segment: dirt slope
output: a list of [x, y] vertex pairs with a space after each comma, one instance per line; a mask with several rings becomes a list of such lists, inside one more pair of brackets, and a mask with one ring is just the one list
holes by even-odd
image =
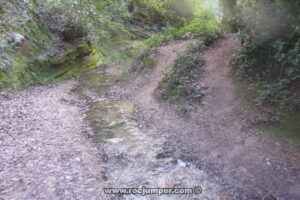
[[164, 157], [176, 157], [193, 163], [208, 173], [225, 187], [221, 199], [260, 199], [270, 192], [283, 199], [300, 199], [300, 186], [299, 169], [300, 171], [299, 155], [295, 154], [284, 149], [278, 144], [272, 142], [261, 133], [248, 127], [247, 124], [248, 112], [240, 109], [241, 100], [232, 79], [228, 65], [235, 51], [241, 46], [233, 35], [227, 35], [203, 54], [206, 63], [205, 70], [205, 78], [199, 81], [209, 88], [208, 95], [204, 98], [203, 105], [196, 106], [188, 118], [180, 117], [170, 106], [158, 101], [154, 96], [154, 92], [163, 75], [162, 74], [169, 65], [173, 62], [175, 53], [170, 52], [170, 48], [177, 50], [182, 50], [182, 43], [176, 43], [161, 48], [158, 63], [153, 73], [144, 74], [127, 84], [121, 86], [113, 92], [121, 93], [138, 107], [140, 117], [144, 119], [152, 129], [156, 129], [160, 136], [166, 137], [168, 141], [165, 145]]

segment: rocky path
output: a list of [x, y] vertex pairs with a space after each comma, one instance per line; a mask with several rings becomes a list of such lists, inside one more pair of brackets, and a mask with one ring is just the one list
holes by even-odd
[[[105, 95], [97, 92], [91, 88], [81, 87], [81, 93], [89, 99], [91, 99], [91, 107], [87, 119], [93, 128], [93, 133], [100, 142], [107, 157], [106, 161], [105, 174], [107, 178], [107, 184], [116, 188], [172, 188], [176, 186], [178, 188], [190, 188], [201, 187], [204, 193], [198, 194], [168, 195], [127, 195], [116, 197], [116, 199], [125, 200], [190, 200], [199, 198], [204, 199], [218, 199], [220, 188], [219, 184], [210, 179], [205, 172], [188, 162], [184, 162], [180, 159], [163, 156], [163, 144], [168, 140], [161, 136], [161, 132], [143, 121], [134, 103], [123, 98], [118, 98], [122, 91], [109, 95]], [[172, 64], [176, 58], [178, 53], [184, 51], [193, 40], [181, 41], [172, 43], [159, 49], [160, 54], [157, 59], [157, 67], [151, 71], [151, 75], [147, 77], [151, 84], [140, 85], [139, 92], [141, 87], [146, 89], [137, 95], [143, 102], [145, 108], [152, 104], [153, 93], [164, 75], [164, 71]], [[105, 76], [107, 80], [102, 82], [109, 83], [114, 77], [109, 78], [112, 74], [107, 71]], [[91, 81], [94, 74], [87, 74], [84, 80]], [[103, 70], [98, 70], [99, 75], [105, 73]], [[108, 94], [112, 92], [109, 89]]]
[[77, 96], [70, 92], [74, 85], [74, 81], [68, 81], [60, 83], [32, 88], [22, 92], [18, 92], [4, 96], [0, 96], [0, 111], [1, 115], [0, 126], [0, 200], [43, 199], [47, 200], [54, 199], [60, 199], [65, 200], [70, 199], [102, 199], [102, 186], [101, 173], [102, 169], [99, 152], [94, 144], [84, 136], [84, 132], [87, 128], [83, 121], [85, 102], [79, 100]]
[[[270, 193], [282, 200], [300, 200], [300, 156], [271, 141], [264, 135], [247, 124], [249, 112], [241, 109], [241, 98], [231, 76], [228, 64], [239, 44], [232, 34], [221, 39], [202, 55], [205, 61], [204, 75], [199, 76], [199, 84], [209, 87], [208, 92], [201, 105], [195, 105], [188, 117], [179, 116], [171, 106], [157, 100], [155, 96], [155, 91], [168, 68], [177, 57], [177, 52], [183, 51], [193, 40], [174, 42], [160, 48], [156, 67], [127, 82], [115, 83], [120, 75], [112, 68], [103, 68], [84, 75], [80, 79], [31, 88], [26, 91], [0, 94], [0, 200], [54, 199], [69, 200], [77, 199], [114, 200], [134, 199], [157, 200], [175, 200], [179, 199], [238, 200], [261, 199]], [[204, 192], [200, 195], [176, 196], [104, 196], [103, 187], [114, 187], [188, 187], [201, 186]]]

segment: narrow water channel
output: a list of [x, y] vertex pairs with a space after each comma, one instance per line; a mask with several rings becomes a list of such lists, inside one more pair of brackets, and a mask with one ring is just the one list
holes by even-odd
[[82, 98], [89, 100], [90, 104], [89, 110], [86, 114], [86, 121], [92, 128], [93, 139], [102, 146], [107, 156], [107, 161], [105, 164], [105, 177], [107, 177], [107, 186], [115, 188], [139, 188], [143, 187], [150, 188], [187, 188], [202, 187], [202, 194], [182, 195], [148, 195], [144, 196], [138, 195], [114, 196], [110, 199], [145, 199], [150, 200], [163, 199], [167, 200], [198, 199], [218, 199], [219, 190], [219, 186], [209, 181], [207, 175], [191, 164], [169, 157], [165, 158], [160, 156], [165, 139], [159, 137], [155, 137], [155, 132], [141, 121], [135, 117], [136, 112], [135, 107], [132, 103], [125, 100], [110, 98], [105, 96], [106, 91], [115, 84], [120, 74], [112, 69], [104, 68], [95, 72], [86, 74], [80, 78], [78, 91]]

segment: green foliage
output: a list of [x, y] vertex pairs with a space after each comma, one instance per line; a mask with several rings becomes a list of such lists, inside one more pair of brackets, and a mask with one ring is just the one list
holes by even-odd
[[[127, 57], [126, 59], [122, 59], [122, 76], [119, 80], [126, 81], [130, 80], [134, 77], [141, 73], [152, 69], [156, 64], [155, 57], [156, 57], [158, 53], [157, 49], [152, 49], [146, 46], [139, 46], [139, 47], [134, 50], [136, 50], [135, 55], [131, 57]], [[124, 65], [125, 61], [127, 63]]]
[[[155, 32], [155, 36], [146, 42], [151, 46], [157, 46], [169, 40], [200, 36], [204, 36], [216, 31], [218, 22], [213, 12], [209, 11], [205, 0], [110, 0], [103, 1], [93, 0], [56, 0], [58, 1], [49, 0], [41, 1], [31, 0], [0, 1], [0, 80], [1, 88], [13, 87], [18, 88], [40, 82], [48, 82], [37, 80], [36, 76], [51, 76], [39, 78], [49, 80], [53, 78], [52, 74], [46, 72], [51, 71], [49, 63], [54, 62], [63, 57], [67, 54], [69, 50], [76, 48], [78, 44], [89, 44], [96, 48], [97, 55], [103, 55], [108, 58], [104, 60], [114, 59], [131, 58], [138, 54], [138, 48], [130, 48], [115, 55], [115, 51], [120, 50], [122, 46], [126, 45], [126, 40], [140, 38], [144, 38]], [[6, 35], [12, 33], [17, 33], [26, 37], [26, 44], [21, 47], [9, 42]], [[148, 66], [153, 65], [153, 60], [146, 58], [142, 61]], [[80, 62], [73, 57], [71, 62]], [[134, 34], [141, 34], [141, 37]], [[45, 74], [40, 72], [45, 70]], [[14, 81], [8, 81], [9, 78]]]
[[[22, 0], [12, 1], [0, 2], [1, 11], [0, 52], [0, 69], [1, 73], [0, 80], [1, 89], [8, 88], [20, 89], [33, 84], [47, 82], [56, 79], [63, 79], [77, 74], [76, 70], [79, 72], [85, 71], [81, 69], [92, 69], [88, 67], [90, 60], [83, 55], [72, 56], [68, 56], [68, 61], [64, 62], [62, 61], [60, 66], [54, 70], [51, 63], [57, 62], [59, 58], [66, 58], [67, 54], [77, 48], [78, 44], [92, 44], [93, 48], [93, 52], [91, 52], [93, 63], [97, 63], [96, 58], [100, 59], [99, 55], [104, 54], [108, 54], [114, 46], [118, 45], [124, 40], [129, 38], [129, 34], [125, 27], [126, 20], [130, 17], [126, 2], [118, 1], [70, 0], [72, 1], [61, 0], [55, 1], [48, 0], [46, 1]], [[10, 42], [7, 35], [13, 33], [17, 33], [26, 37], [26, 44], [19, 46]], [[62, 71], [64, 75], [60, 76], [58, 71]], [[97, 47], [97, 53], [94, 48]], [[63, 71], [70, 70], [70, 72]], [[76, 51], [77, 53], [82, 51]], [[80, 67], [87, 66], [84, 68]]]
[[[292, 9], [284, 2], [277, 2], [261, 5], [260, 3], [252, 5], [251, 8], [247, 8], [247, 15], [243, 17], [244, 22], [251, 20], [249, 24], [241, 23], [240, 39], [243, 43], [243, 47], [235, 58], [232, 63], [236, 73], [239, 78], [248, 80], [251, 84], [250, 89], [257, 91], [257, 97], [255, 101], [259, 106], [264, 105], [268, 105], [282, 111], [292, 110], [300, 107], [300, 100], [296, 93], [299, 91], [300, 75], [300, 26], [297, 14], [294, 13], [294, 9], [299, 11], [300, 5], [294, 1], [294, 8]], [[280, 20], [276, 18], [275, 12], [280, 16]], [[256, 11], [250, 12], [253, 8]], [[286, 13], [287, 9], [291, 12]]]
[[0, 68], [4, 70], [8, 69], [12, 64], [16, 55], [20, 50], [14, 43], [9, 42], [7, 35], [7, 33], [13, 33], [15, 32], [23, 35], [30, 39], [30, 42], [27, 42], [26, 47], [28, 49], [26, 52], [28, 57], [34, 57], [38, 55], [41, 51], [45, 50], [49, 50], [49, 44], [50, 36], [48, 32], [46, 27], [41, 24], [36, 22], [39, 19], [32, 13], [29, 5], [23, 1], [19, 1], [16, 5], [8, 1], [0, 4], [3, 10], [0, 26], [1, 26], [0, 33]]
[[83, 32], [87, 34], [79, 34], [87, 37], [85, 38], [94, 44], [98, 50], [104, 54], [110, 51], [109, 47], [118, 44], [124, 40], [129, 38], [130, 35], [126, 27], [126, 21], [128, 21], [130, 17], [127, 7], [126, 1], [121, 1], [113, 0], [107, 1], [85, 0], [74, 0], [68, 1], [64, 0], [52, 1], [50, 0], [39, 3], [38, 11], [42, 17], [43, 21], [47, 22], [47, 26], [51, 26], [52, 30], [63, 34], [69, 36], [70, 33]]
[[153, 68], [154, 67], [156, 63], [154, 59], [154, 58], [157, 53], [156, 49], [146, 49], [136, 57], [132, 63], [131, 69], [130, 70], [134, 72], [137, 72]]
[[192, 46], [185, 52], [175, 60], [174, 64], [170, 70], [160, 84], [158, 90], [158, 94], [159, 98], [167, 101], [171, 103], [183, 104], [187, 101], [193, 101], [200, 102], [203, 97], [205, 93], [206, 88], [199, 85], [199, 76], [201, 73], [201, 66], [203, 65], [203, 61], [201, 60], [200, 53], [206, 47], [201, 41], [198, 45]]
[[174, 27], [170, 27], [164, 28], [161, 32], [154, 35], [150, 38], [146, 40], [146, 43], [151, 47], [156, 47], [161, 45], [166, 42], [173, 40], [181, 39], [196, 38], [201, 38], [206, 41], [208, 41], [210, 37], [213, 40], [220, 37], [221, 35], [221, 31], [219, 27], [219, 22], [214, 14], [210, 13], [202, 13], [202, 15], [198, 15], [186, 25], [178, 28]]
[[164, 30], [160, 33], [154, 35], [150, 38], [146, 40], [146, 44], [147, 44], [151, 47], [156, 47], [160, 46], [164, 43], [174, 40], [183, 39], [196, 38], [200, 38], [205, 41], [209, 43], [210, 40], [213, 41], [216, 39], [221, 37], [222, 35], [217, 28], [211, 27], [204, 26], [195, 21], [192, 21], [191, 23], [186, 26], [179, 28], [168, 28]]
[[133, 15], [133, 19], [134, 23], [138, 22], [142, 22], [142, 26], [150, 23], [158, 28], [169, 26], [174, 26], [178, 27], [183, 25], [192, 18], [194, 14], [193, 12], [192, 5], [190, 0], [129, 0], [129, 4], [130, 10]]
[[36, 84], [40, 84], [47, 83], [57, 80], [63, 80], [77, 75], [95, 68], [100, 65], [100, 63], [102, 56], [98, 53], [94, 47], [87, 44], [83, 44], [69, 49], [65, 54], [60, 57], [56, 59], [33, 59], [27, 63], [26, 70], [24, 69], [23, 62], [22, 64], [23, 59], [22, 55], [18, 54], [12, 63], [13, 69], [12, 73], [9, 75], [5, 72], [0, 73], [0, 78], [1, 82], [0, 89], [22, 89]]
[[236, 32], [237, 30], [236, 21], [236, 17], [235, 19], [237, 12], [237, 0], [220, 0], [221, 8], [222, 8], [222, 12], [223, 16], [222, 17], [222, 24], [225, 31], [230, 32]]
[[177, 104], [176, 107], [182, 115], [187, 116], [188, 116], [190, 112], [190, 108], [188, 106], [180, 104]]

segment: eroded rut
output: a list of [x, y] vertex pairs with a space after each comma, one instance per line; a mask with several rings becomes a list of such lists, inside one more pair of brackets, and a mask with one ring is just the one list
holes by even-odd
[[[126, 83], [116, 83], [121, 73], [113, 68], [102, 68], [82, 76], [78, 80], [62, 82], [46, 86], [35, 87], [25, 91], [8, 94], [1, 96], [0, 149], [0, 199], [134, 199], [154, 200], [159, 199], [207, 199], [211, 200], [224, 199], [260, 199], [271, 191], [280, 199], [298, 199], [300, 190], [299, 169], [299, 155], [286, 151], [279, 145], [275, 145], [260, 134], [249, 128], [245, 128], [246, 114], [240, 110], [240, 100], [233, 83], [227, 65], [235, 49], [239, 48], [239, 43], [230, 35], [219, 41], [203, 55], [206, 62], [205, 78], [200, 82], [210, 88], [202, 105], [196, 106], [189, 118], [184, 118], [176, 113], [172, 107], [156, 100], [154, 93], [167, 68], [176, 58], [177, 52], [183, 51], [193, 40], [172, 43], [159, 49], [160, 53], [155, 68]], [[191, 188], [200, 185], [203, 190], [202, 194], [192, 195], [150, 195], [146, 196], [126, 195], [103, 195], [103, 187], [123, 188], [127, 187], [168, 188], [176, 187]]]

